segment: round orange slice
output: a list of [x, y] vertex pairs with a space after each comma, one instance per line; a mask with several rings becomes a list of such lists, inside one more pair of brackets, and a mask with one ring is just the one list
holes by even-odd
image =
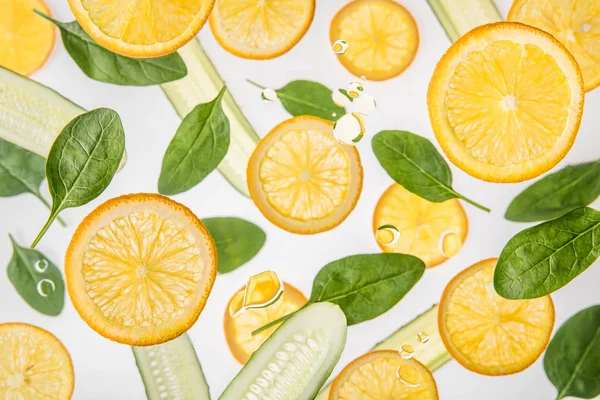
[[547, 171], [558, 163], [570, 149], [578, 132], [584, 104], [583, 80], [578, 64], [568, 50], [549, 34], [539, 29], [518, 23], [501, 22], [482, 26], [471, 31], [454, 43], [438, 63], [429, 86], [428, 97], [429, 116], [436, 138], [449, 159], [460, 168], [474, 177], [491, 182], [517, 182], [533, 178]]
[[48, 399], [59, 400], [70, 400], [74, 387], [74, 372], [72, 362], [68, 352], [59, 340], [50, 333], [38, 327], [22, 323], [6, 323], [0, 325], [0, 398], [8, 400], [44, 400]]
[[78, 22], [91, 37], [104, 47], [116, 53], [131, 57], [156, 57], [173, 52], [184, 45], [195, 36], [206, 22], [213, 7], [215, 0], [158, 0], [134, 2], [118, 0], [68, 0], [70, 7]]
[[494, 269], [498, 259], [487, 259], [476, 264], [461, 272], [450, 281], [443, 294], [439, 305], [438, 322], [441, 337], [449, 353], [462, 365], [469, 370], [486, 375], [507, 375], [522, 371], [535, 362], [546, 348], [553, 329], [555, 317], [553, 302], [550, 296], [527, 300], [512, 300], [504, 299], [495, 292], [493, 284]]
[[65, 260], [65, 272], [68, 291], [74, 306], [84, 321], [101, 335], [118, 342], [138, 346], [154, 345], [173, 339], [188, 330], [197, 320], [211, 291], [217, 270], [215, 245], [204, 225], [188, 208], [166, 197], [155, 194], [132, 194], [111, 199], [98, 207], [84, 219], [77, 229], [68, 248]]
[[[427, 267], [433, 267], [442, 263], [458, 253], [468, 234], [468, 218], [458, 199], [452, 199], [439, 203], [428, 201], [410, 192], [398, 184], [393, 183], [383, 194], [376, 205], [373, 220], [373, 230], [380, 248], [385, 252], [393, 252], [413, 255], [424, 261]], [[398, 236], [395, 240], [385, 240], [394, 233]], [[397, 232], [390, 233], [386, 226], [392, 226]]]
[[246, 287], [241, 288], [230, 300], [225, 311], [224, 318], [224, 328], [226, 340], [231, 352], [237, 361], [244, 365], [250, 357], [267, 339], [277, 328], [280, 324], [274, 326], [252, 336], [252, 332], [263, 326], [284, 316], [296, 311], [306, 304], [307, 298], [297, 289], [285, 282], [283, 293], [279, 299], [274, 303], [266, 308], [250, 309], [240, 312], [246, 289]]
[[356, 147], [341, 144], [333, 137], [333, 123], [314, 116], [298, 116], [282, 122], [259, 142], [249, 161], [247, 172], [249, 191], [254, 202], [267, 219], [277, 226], [290, 232], [302, 234], [312, 234], [329, 230], [340, 224], [352, 211], [361, 193], [363, 177], [362, 165]]
[[600, 2], [593, 0], [589, 1], [567, 0], [515, 0], [508, 15], [508, 20], [522, 23], [536, 27], [549, 33], [564, 45], [576, 59], [582, 71], [585, 91], [589, 91], [600, 85], [600, 17]]
[[51, 12], [41, 0], [0, 0], [0, 10], [5, 11], [0, 14], [0, 65], [20, 74], [28, 76], [43, 66], [47, 59], [53, 47], [55, 36], [55, 30], [53, 24], [34, 13], [34, 8], [47, 15]]
[[381, 81], [397, 76], [410, 65], [416, 54], [419, 43], [419, 36], [417, 26], [410, 12], [396, 1], [390, 0], [356, 0], [350, 2], [340, 10], [332, 20], [330, 28], [330, 40], [332, 45], [341, 40], [347, 42], [348, 47], [344, 52], [338, 54], [338, 58], [344, 67], [353, 74], [359, 77], [365, 76], [368, 80]]
[[304, 35], [310, 26], [313, 19], [315, 8], [315, 0], [217, 0], [210, 18], [211, 29], [218, 43], [227, 51], [240, 57], [251, 59], [270, 59], [282, 55], [291, 49]]
[[414, 359], [404, 359], [399, 352], [388, 350], [373, 351], [358, 358], [346, 366], [335, 379], [332, 384], [328, 400], [396, 399], [409, 400], [435, 400], [439, 398], [435, 381], [430, 371], [423, 365]]

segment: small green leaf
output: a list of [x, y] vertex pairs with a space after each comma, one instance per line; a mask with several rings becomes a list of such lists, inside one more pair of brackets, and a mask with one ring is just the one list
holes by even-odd
[[113, 53], [100, 45], [84, 31], [77, 22], [63, 23], [55, 20], [39, 11], [35, 10], [37, 14], [59, 27], [65, 48], [76, 63], [87, 76], [98, 81], [120, 85], [139, 86], [146, 86], [160, 84], [180, 79], [187, 75], [187, 69], [181, 57], [175, 52], [165, 56], [153, 58], [132, 58]]
[[65, 209], [81, 206], [96, 198], [104, 191], [111, 181], [118, 168], [124, 153], [125, 145], [125, 139], [123, 127], [119, 116], [115, 111], [104, 108], [100, 108], [88, 112], [76, 117], [64, 127], [51, 148], [46, 165], [46, 175], [53, 202], [51, 212], [48, 220], [33, 243], [32, 248], [36, 245], [60, 212]]
[[454, 198], [459, 198], [489, 213], [489, 209], [457, 193], [452, 187], [452, 174], [448, 165], [429, 140], [415, 134], [405, 131], [397, 131], [381, 131], [372, 138], [372, 147], [375, 154], [380, 163], [392, 179], [412, 193], [432, 202], [442, 202]]
[[239, 218], [229, 217], [203, 218], [203, 222], [209, 231], [215, 243], [217, 249], [218, 269], [219, 273], [227, 273], [236, 269], [251, 260], [259, 251], [264, 245], [266, 238], [264, 231], [256, 225], [248, 221]]
[[576, 209], [561, 217], [535, 226], [522, 231], [509, 240], [501, 254], [495, 270], [494, 279], [494, 286], [497, 293], [508, 299], [527, 299], [545, 296], [561, 288], [589, 267], [600, 256], [600, 212], [591, 208], [587, 207]]
[[21, 297], [33, 308], [41, 313], [51, 316], [56, 316], [60, 314], [63, 308], [64, 300], [65, 287], [61, 273], [57, 267], [46, 257], [41, 253], [35, 250], [24, 248], [18, 245], [11, 235], [9, 235], [13, 248], [13, 257], [8, 265], [7, 272], [9, 279]]
[[600, 196], [600, 162], [596, 161], [567, 167], [546, 176], [529, 187], [516, 197], [511, 203], [506, 212], [506, 219], [517, 222], [537, 222], [557, 218], [574, 209], [589, 205]]
[[600, 305], [595, 305], [579, 312], [573, 316], [561, 326], [547, 348], [544, 358], [544, 368], [549, 379], [559, 391], [556, 399], [561, 399], [568, 396], [590, 399], [600, 395]]
[[172, 195], [187, 191], [197, 185], [211, 172], [216, 168], [226, 155], [230, 142], [230, 129], [229, 122], [222, 109], [221, 100], [227, 88], [223, 87], [215, 99], [208, 103], [198, 105], [184, 118], [175, 135], [168, 147], [164, 156], [158, 184], [159, 193], [166, 195]]

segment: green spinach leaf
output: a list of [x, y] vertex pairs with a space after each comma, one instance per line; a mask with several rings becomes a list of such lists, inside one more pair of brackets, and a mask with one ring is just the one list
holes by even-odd
[[19, 246], [11, 235], [9, 235], [13, 248], [13, 255], [7, 269], [8, 278], [11, 282], [21, 297], [33, 308], [41, 313], [51, 316], [56, 316], [60, 314], [63, 308], [64, 303], [65, 285], [60, 271], [51, 261], [40, 252]]
[[415, 134], [406, 131], [386, 130], [375, 135], [372, 140], [372, 147], [375, 154], [380, 163], [392, 179], [412, 193], [432, 202], [441, 202], [454, 198], [459, 198], [489, 213], [489, 209], [457, 193], [452, 187], [452, 173], [447, 163], [429, 140]]
[[218, 273], [227, 273], [236, 269], [252, 259], [264, 245], [266, 238], [264, 231], [260, 227], [250, 222], [239, 218], [231, 217], [203, 218], [203, 222], [209, 231], [215, 243], [217, 249], [218, 269]]
[[46, 175], [53, 202], [51, 212], [48, 220], [32, 244], [32, 249], [36, 245], [60, 212], [65, 209], [84, 205], [97, 197], [104, 191], [111, 181], [119, 166], [124, 153], [125, 141], [124, 131], [119, 115], [111, 109], [101, 108], [83, 114], [75, 118], [65, 126], [51, 147], [46, 166]]
[[600, 196], [600, 160], [577, 165], [569, 166], [546, 176], [526, 189], [513, 200], [506, 211], [506, 219], [517, 222], [535, 222], [549, 220], [559, 217], [576, 208], [587, 206]]
[[540, 297], [551, 293], [561, 288], [590, 266], [600, 256], [600, 212], [591, 208], [586, 207], [574, 210], [556, 219], [535, 226], [522, 231], [509, 240], [501, 253], [494, 273], [494, 286], [497, 293], [508, 299], [527, 299]]
[[226, 155], [230, 142], [230, 129], [229, 122], [222, 109], [221, 100], [227, 87], [223, 87], [215, 99], [208, 103], [198, 105], [184, 118], [175, 135], [168, 147], [164, 156], [158, 184], [159, 193], [166, 195], [172, 195], [187, 191], [199, 183], [211, 172], [216, 168]]
[[55, 20], [35, 9], [36, 13], [56, 25], [60, 30], [65, 48], [82, 71], [89, 77], [98, 81], [120, 85], [139, 86], [146, 86], [160, 84], [180, 79], [187, 75], [187, 69], [181, 57], [175, 52], [165, 56], [153, 58], [132, 58], [114, 53], [100, 45], [84, 31], [77, 22], [63, 23]]
[[600, 305], [595, 305], [579, 312], [573, 316], [561, 326], [547, 348], [544, 358], [544, 368], [549, 379], [559, 391], [556, 399], [561, 399], [568, 396], [590, 399], [600, 395]]

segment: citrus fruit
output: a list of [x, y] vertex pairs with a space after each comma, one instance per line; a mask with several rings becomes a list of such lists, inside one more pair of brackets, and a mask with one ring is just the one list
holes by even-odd
[[315, 9], [315, 0], [217, 0], [210, 18], [211, 29], [218, 43], [227, 51], [237, 56], [252, 59], [269, 59], [282, 55], [291, 49], [305, 34], [312, 22]]
[[347, 42], [348, 46], [343, 54], [338, 54], [338, 58], [344, 67], [353, 74], [359, 77], [366, 76], [367, 80], [381, 81], [397, 76], [410, 65], [416, 54], [419, 43], [419, 36], [417, 26], [412, 16], [407, 9], [395, 1], [391, 0], [356, 0], [349, 3], [340, 10], [332, 20], [330, 28], [330, 40], [333, 46], [339, 39]]
[[254, 351], [258, 349], [277, 328], [280, 325], [276, 325], [252, 336], [252, 332], [265, 325], [297, 310], [304, 306], [307, 301], [306, 297], [297, 289], [285, 282], [283, 293], [277, 301], [268, 307], [257, 309], [248, 309], [239, 313], [246, 291], [246, 287], [241, 288], [230, 300], [225, 311], [224, 318], [224, 328], [226, 340], [231, 352], [238, 362], [245, 364], [248, 360]]
[[506, 375], [522, 371], [536, 361], [548, 344], [553, 328], [555, 315], [553, 303], [550, 296], [529, 300], [512, 300], [504, 299], [495, 292], [493, 284], [494, 269], [498, 259], [487, 259], [476, 264], [461, 272], [450, 281], [442, 296], [439, 307], [438, 322], [441, 337], [449, 353], [462, 365], [469, 370], [486, 375]]
[[343, 221], [353, 209], [360, 195], [363, 177], [361, 161], [356, 148], [338, 143], [333, 136], [333, 123], [314, 116], [298, 116], [282, 122], [260, 141], [252, 155], [248, 164], [247, 177], [250, 194], [254, 202], [267, 219], [277, 226], [290, 232], [304, 234], [312, 234], [332, 229]]
[[515, 0], [508, 15], [508, 20], [519, 22], [539, 28], [551, 34], [567, 48], [576, 59], [581, 69], [584, 81], [584, 87], [586, 91], [592, 90], [600, 84], [600, 2], [596, 0], [579, 1], [575, 0]]
[[493, 182], [517, 182], [536, 177], [556, 165], [566, 154], [574, 142], [582, 117], [584, 97], [582, 76], [576, 61], [564, 46], [546, 32], [518, 23], [503, 22], [480, 26], [469, 32], [453, 44], [437, 65], [428, 90], [428, 104], [430, 119], [436, 138], [449, 159], [462, 170], [477, 178]]
[[36, 9], [49, 16], [51, 12], [41, 0], [0, 0], [0, 10], [6, 11], [0, 14], [0, 65], [20, 74], [28, 76], [43, 66], [51, 51], [54, 43], [55, 33], [54, 25], [32, 12]]
[[430, 371], [423, 365], [413, 358], [409, 359], [403, 358], [400, 352], [391, 350], [381, 350], [368, 353], [358, 358], [346, 366], [333, 381], [328, 400], [396, 399], [411, 400], [434, 400], [438, 399], [436, 383]]
[[[393, 252], [413, 255], [424, 261], [427, 267], [437, 266], [456, 254], [466, 239], [468, 231], [468, 220], [465, 212], [458, 199], [452, 199], [438, 203], [428, 201], [410, 192], [400, 185], [393, 183], [381, 196], [375, 208], [373, 219], [373, 230], [379, 245], [384, 252]], [[453, 234], [458, 241], [458, 248], [454, 254], [448, 246], [444, 247], [444, 239]], [[398, 238], [392, 238], [393, 232], [386, 232], [386, 225], [392, 225], [397, 231]]]
[[78, 22], [85, 31], [102, 46], [116, 53], [131, 57], [154, 57], [163, 55], [173, 52], [184, 45], [196, 35], [205, 23], [212, 9], [215, 0], [159, 0], [135, 2], [116, 0], [68, 0], [70, 7]]
[[68, 291], [74, 306], [84, 321], [100, 334], [117, 342], [138, 346], [152, 345], [168, 341], [182, 334], [194, 324], [201, 312], [212, 287], [216, 273], [216, 249], [213, 241], [204, 225], [188, 208], [166, 197], [155, 194], [132, 194], [110, 199], [90, 213], [78, 227], [68, 248], [65, 260], [65, 272]]
[[22, 323], [5, 323], [0, 325], [0, 398], [7, 400], [43, 400], [47, 399], [60, 400], [70, 400], [74, 387], [74, 373], [71, 359], [67, 351], [60, 341], [50, 333], [38, 327]]

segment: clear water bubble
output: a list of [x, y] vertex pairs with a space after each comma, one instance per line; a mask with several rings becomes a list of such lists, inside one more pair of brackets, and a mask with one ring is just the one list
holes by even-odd
[[419, 342], [424, 344], [428, 342], [430, 338], [427, 332], [423, 330], [422, 330], [417, 333], [417, 338]]
[[335, 54], [341, 55], [345, 53], [348, 49], [349, 45], [347, 41], [342, 39], [339, 39], [334, 42], [332, 46], [332, 50], [333, 50]]
[[335, 104], [339, 107], [345, 108], [349, 106], [351, 103], [350, 99], [348, 99], [348, 97], [338, 90], [334, 90], [332, 93], [332, 99], [334, 103]]
[[454, 256], [458, 254], [462, 246], [462, 241], [458, 234], [451, 232], [446, 232], [441, 235], [439, 243], [439, 249], [443, 256], [449, 258]]
[[363, 81], [366, 81], [367, 79], [367, 77], [363, 75], [364, 76], [362, 76], [359, 78]]
[[44, 273], [47, 269], [49, 265], [48, 261], [47, 260], [42, 258], [42, 259], [37, 260], [34, 264], [34, 269], [39, 273]]
[[347, 90], [348, 95], [352, 98], [355, 99], [361, 96], [362, 92], [364, 92], [364, 86], [359, 82], [354, 81], [349, 84]]
[[364, 93], [353, 101], [354, 107], [354, 111], [363, 115], [368, 115], [375, 111], [376, 107], [376, 103], [375, 98], [371, 95]]
[[393, 225], [387, 224], [388, 225], [383, 225], [378, 228], [375, 234], [375, 237], [378, 243], [384, 246], [391, 246], [395, 245], [398, 241], [400, 237], [400, 233], [398, 229]]
[[405, 359], [412, 359], [415, 353], [414, 349], [411, 345], [407, 344], [403, 344], [400, 349], [399, 351], [402, 358]]
[[39, 295], [43, 297], [47, 297], [51, 294], [56, 290], [56, 286], [54, 282], [52, 280], [48, 279], [41, 279], [37, 284], [36, 288]]
[[585, 23], [581, 26], [580, 31], [581, 32], [586, 33], [591, 31], [592, 27], [590, 23]]
[[353, 112], [353, 113], [346, 114], [339, 118], [334, 124], [334, 136], [338, 142], [348, 145], [355, 145], [364, 137], [365, 131], [365, 124], [361, 115]]
[[398, 368], [397, 373], [397, 377], [403, 385], [413, 388], [418, 387], [421, 383], [422, 377], [420, 371], [413, 367], [409, 365], [404, 364]]
[[337, 113], [333, 112], [335, 113], [332, 113], [332, 117], [337, 117]]
[[266, 88], [262, 90], [261, 95], [262, 99], [266, 101], [272, 102], [276, 100], [278, 96], [275, 90], [270, 88]]

